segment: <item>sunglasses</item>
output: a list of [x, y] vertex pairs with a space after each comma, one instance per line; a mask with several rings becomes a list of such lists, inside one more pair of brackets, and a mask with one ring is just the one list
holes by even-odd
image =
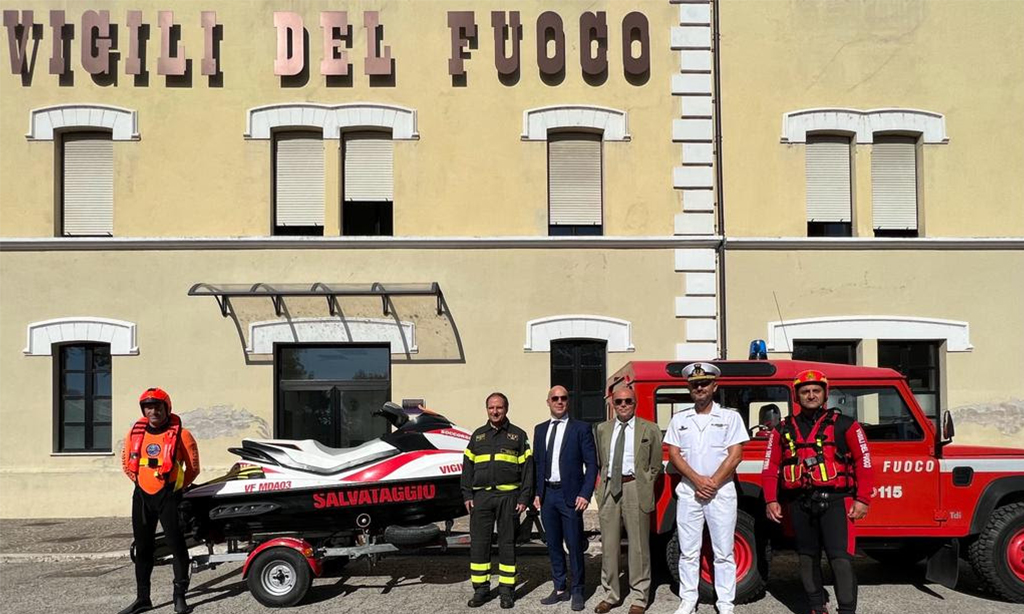
[[635, 404], [635, 399], [629, 398], [623, 399], [615, 399], [613, 402], [615, 406], [626, 406]]
[[554, 402], [562, 401], [563, 402], [568, 400], [568, 396], [552, 396], [551, 395], [550, 400]]
[[710, 380], [698, 380], [700, 381], [689, 382], [689, 386], [693, 388], [697, 388], [697, 389], [709, 386], [714, 382]]

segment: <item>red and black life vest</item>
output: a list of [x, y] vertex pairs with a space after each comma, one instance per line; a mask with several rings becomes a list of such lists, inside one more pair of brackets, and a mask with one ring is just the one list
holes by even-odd
[[[153, 469], [166, 480], [175, 469], [175, 457], [182, 427], [180, 418], [175, 414], [169, 414], [168, 423], [163, 434], [163, 443], [160, 456], [155, 466], [151, 463], [148, 467]], [[138, 475], [142, 453], [142, 448], [148, 422], [147, 417], [141, 417], [133, 426], [130, 433], [130, 450], [127, 465], [128, 470], [134, 474]], [[183, 476], [183, 472], [179, 472], [179, 478]]]
[[837, 442], [836, 421], [841, 415], [837, 409], [828, 409], [813, 425], [806, 438], [802, 436], [793, 416], [786, 417], [781, 426], [781, 443], [783, 458], [780, 464], [782, 475], [782, 487], [789, 490], [828, 489], [841, 492], [854, 490], [856, 483], [852, 457], [846, 449], [845, 442]]

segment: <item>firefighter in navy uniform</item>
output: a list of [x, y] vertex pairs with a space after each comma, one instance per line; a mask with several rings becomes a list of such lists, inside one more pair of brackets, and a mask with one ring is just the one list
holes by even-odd
[[872, 491], [872, 474], [871, 459], [864, 430], [856, 420], [842, 414], [836, 409], [826, 409], [828, 382], [822, 371], [810, 370], [799, 373], [793, 384], [801, 410], [798, 415], [785, 418], [769, 435], [762, 479], [768, 519], [780, 523], [784, 513], [789, 515], [794, 530], [800, 577], [809, 601], [811, 614], [828, 614], [820, 564], [821, 550], [825, 551], [834, 574], [836, 599], [839, 614], [855, 614], [857, 602], [857, 586], [852, 564], [855, 551], [855, 522], [866, 516]]
[[183, 534], [179, 525], [178, 509], [182, 490], [193, 482], [200, 470], [198, 447], [191, 433], [182, 427], [181, 420], [173, 413], [170, 396], [161, 388], [150, 388], [142, 393], [139, 400], [142, 416], [131, 428], [125, 440], [122, 458], [124, 472], [135, 484], [132, 502], [132, 523], [135, 548], [136, 599], [118, 614], [136, 614], [152, 608], [150, 596], [150, 578], [154, 563], [154, 537], [158, 519], [173, 555], [173, 595], [174, 611], [179, 614], [191, 611], [185, 598], [188, 587], [190, 559]]
[[498, 582], [501, 608], [513, 608], [516, 579], [515, 543], [517, 520], [533, 498], [534, 474], [532, 454], [526, 432], [510, 423], [506, 416], [508, 411], [508, 399], [503, 393], [495, 392], [486, 398], [488, 423], [473, 432], [466, 450], [461, 478], [461, 489], [466, 508], [470, 515], [470, 570], [474, 593], [468, 603], [468, 607], [478, 607], [486, 603], [490, 595], [491, 557], [491, 536], [497, 523], [498, 551]]

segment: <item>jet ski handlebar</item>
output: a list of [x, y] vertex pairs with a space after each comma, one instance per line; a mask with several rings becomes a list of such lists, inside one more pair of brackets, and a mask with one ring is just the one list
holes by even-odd
[[381, 416], [390, 423], [396, 430], [406, 424], [410, 420], [409, 416], [401, 405], [389, 401], [383, 404], [381, 408], [373, 412], [373, 416]]

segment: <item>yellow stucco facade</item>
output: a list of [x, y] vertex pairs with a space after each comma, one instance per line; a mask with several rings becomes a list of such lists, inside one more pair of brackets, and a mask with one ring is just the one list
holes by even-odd
[[[242, 436], [275, 436], [280, 401], [273, 343], [390, 344], [390, 398], [422, 399], [466, 427], [482, 422], [484, 395], [496, 389], [509, 394], [512, 420], [528, 430], [547, 415], [543, 396], [552, 381], [552, 342], [600, 341], [608, 376], [629, 360], [746, 358], [749, 340], [766, 339], [771, 357], [790, 357], [794, 341], [853, 341], [860, 364], [879, 365], [878, 343], [903, 339], [938, 347], [940, 408], [954, 410], [961, 442], [1018, 444], [1024, 422], [1024, 379], [1016, 365], [1014, 341], [1024, 335], [1024, 141], [1011, 136], [1024, 133], [1024, 3], [923, 0], [494, 1], [210, 2], [25, 2], [5, 5], [5, 39], [30, 9], [41, 38], [28, 37], [29, 68], [17, 71], [5, 40], [0, 63], [0, 517], [125, 515], [131, 490], [116, 455], [146, 386], [162, 386], [200, 442], [206, 478], [226, 469]], [[848, 134], [857, 121], [886, 133], [917, 135], [918, 236], [892, 239], [872, 236], [872, 131], [851, 136], [851, 236], [808, 238], [805, 135], [818, 125], [787, 114], [816, 109], [844, 113], [826, 132]], [[112, 237], [63, 237], [60, 193], [62, 131], [96, 130], [104, 109], [126, 121], [113, 129]], [[111, 452], [64, 453], [57, 443], [59, 349], [70, 342], [111, 346]], [[549, 135], [560, 130], [600, 134], [600, 236], [549, 236]], [[343, 236], [343, 133], [362, 129], [387, 130], [393, 143], [393, 236]], [[274, 133], [297, 129], [323, 134], [323, 236], [274, 236]], [[227, 318], [210, 296], [188, 296], [194, 284], [306, 284], [437, 283], [446, 304], [438, 314], [436, 296], [396, 297], [386, 312], [378, 296], [338, 296], [335, 314], [323, 298], [285, 297], [281, 315], [268, 297], [234, 298]], [[118, 31], [111, 76], [91, 75], [82, 61], [84, 12], [105, 10]], [[308, 47], [304, 73], [275, 75], [278, 39], [274, 12], [294, 13], [303, 21]], [[324, 76], [321, 11], [347, 11], [349, 77]], [[496, 68], [491, 11], [519, 11], [522, 25], [518, 73], [502, 77]], [[565, 71], [544, 75], [538, 56], [538, 20], [547, 11], [560, 15], [565, 44]], [[581, 60], [581, 15], [604, 13], [608, 71], [587, 76]], [[161, 12], [171, 10], [190, 66], [186, 77], [161, 75]], [[394, 64], [389, 75], [366, 75], [364, 12], [376, 12]], [[477, 34], [462, 50], [464, 77], [452, 77], [450, 11], [472, 11]], [[51, 75], [52, 11], [65, 11], [67, 72]], [[139, 10], [146, 30], [141, 76], [125, 72], [132, 57], [128, 10]], [[204, 11], [215, 11], [217, 75], [204, 75]], [[634, 11], [644, 16], [647, 45], [622, 29]], [[649, 60], [646, 74], [630, 74], [624, 54]], [[41, 109], [55, 109], [67, 121], [36, 120]], [[68, 492], [101, 493], [66, 507]], [[357, 109], [341, 126], [322, 119]], [[297, 115], [263, 113], [275, 104]]]

